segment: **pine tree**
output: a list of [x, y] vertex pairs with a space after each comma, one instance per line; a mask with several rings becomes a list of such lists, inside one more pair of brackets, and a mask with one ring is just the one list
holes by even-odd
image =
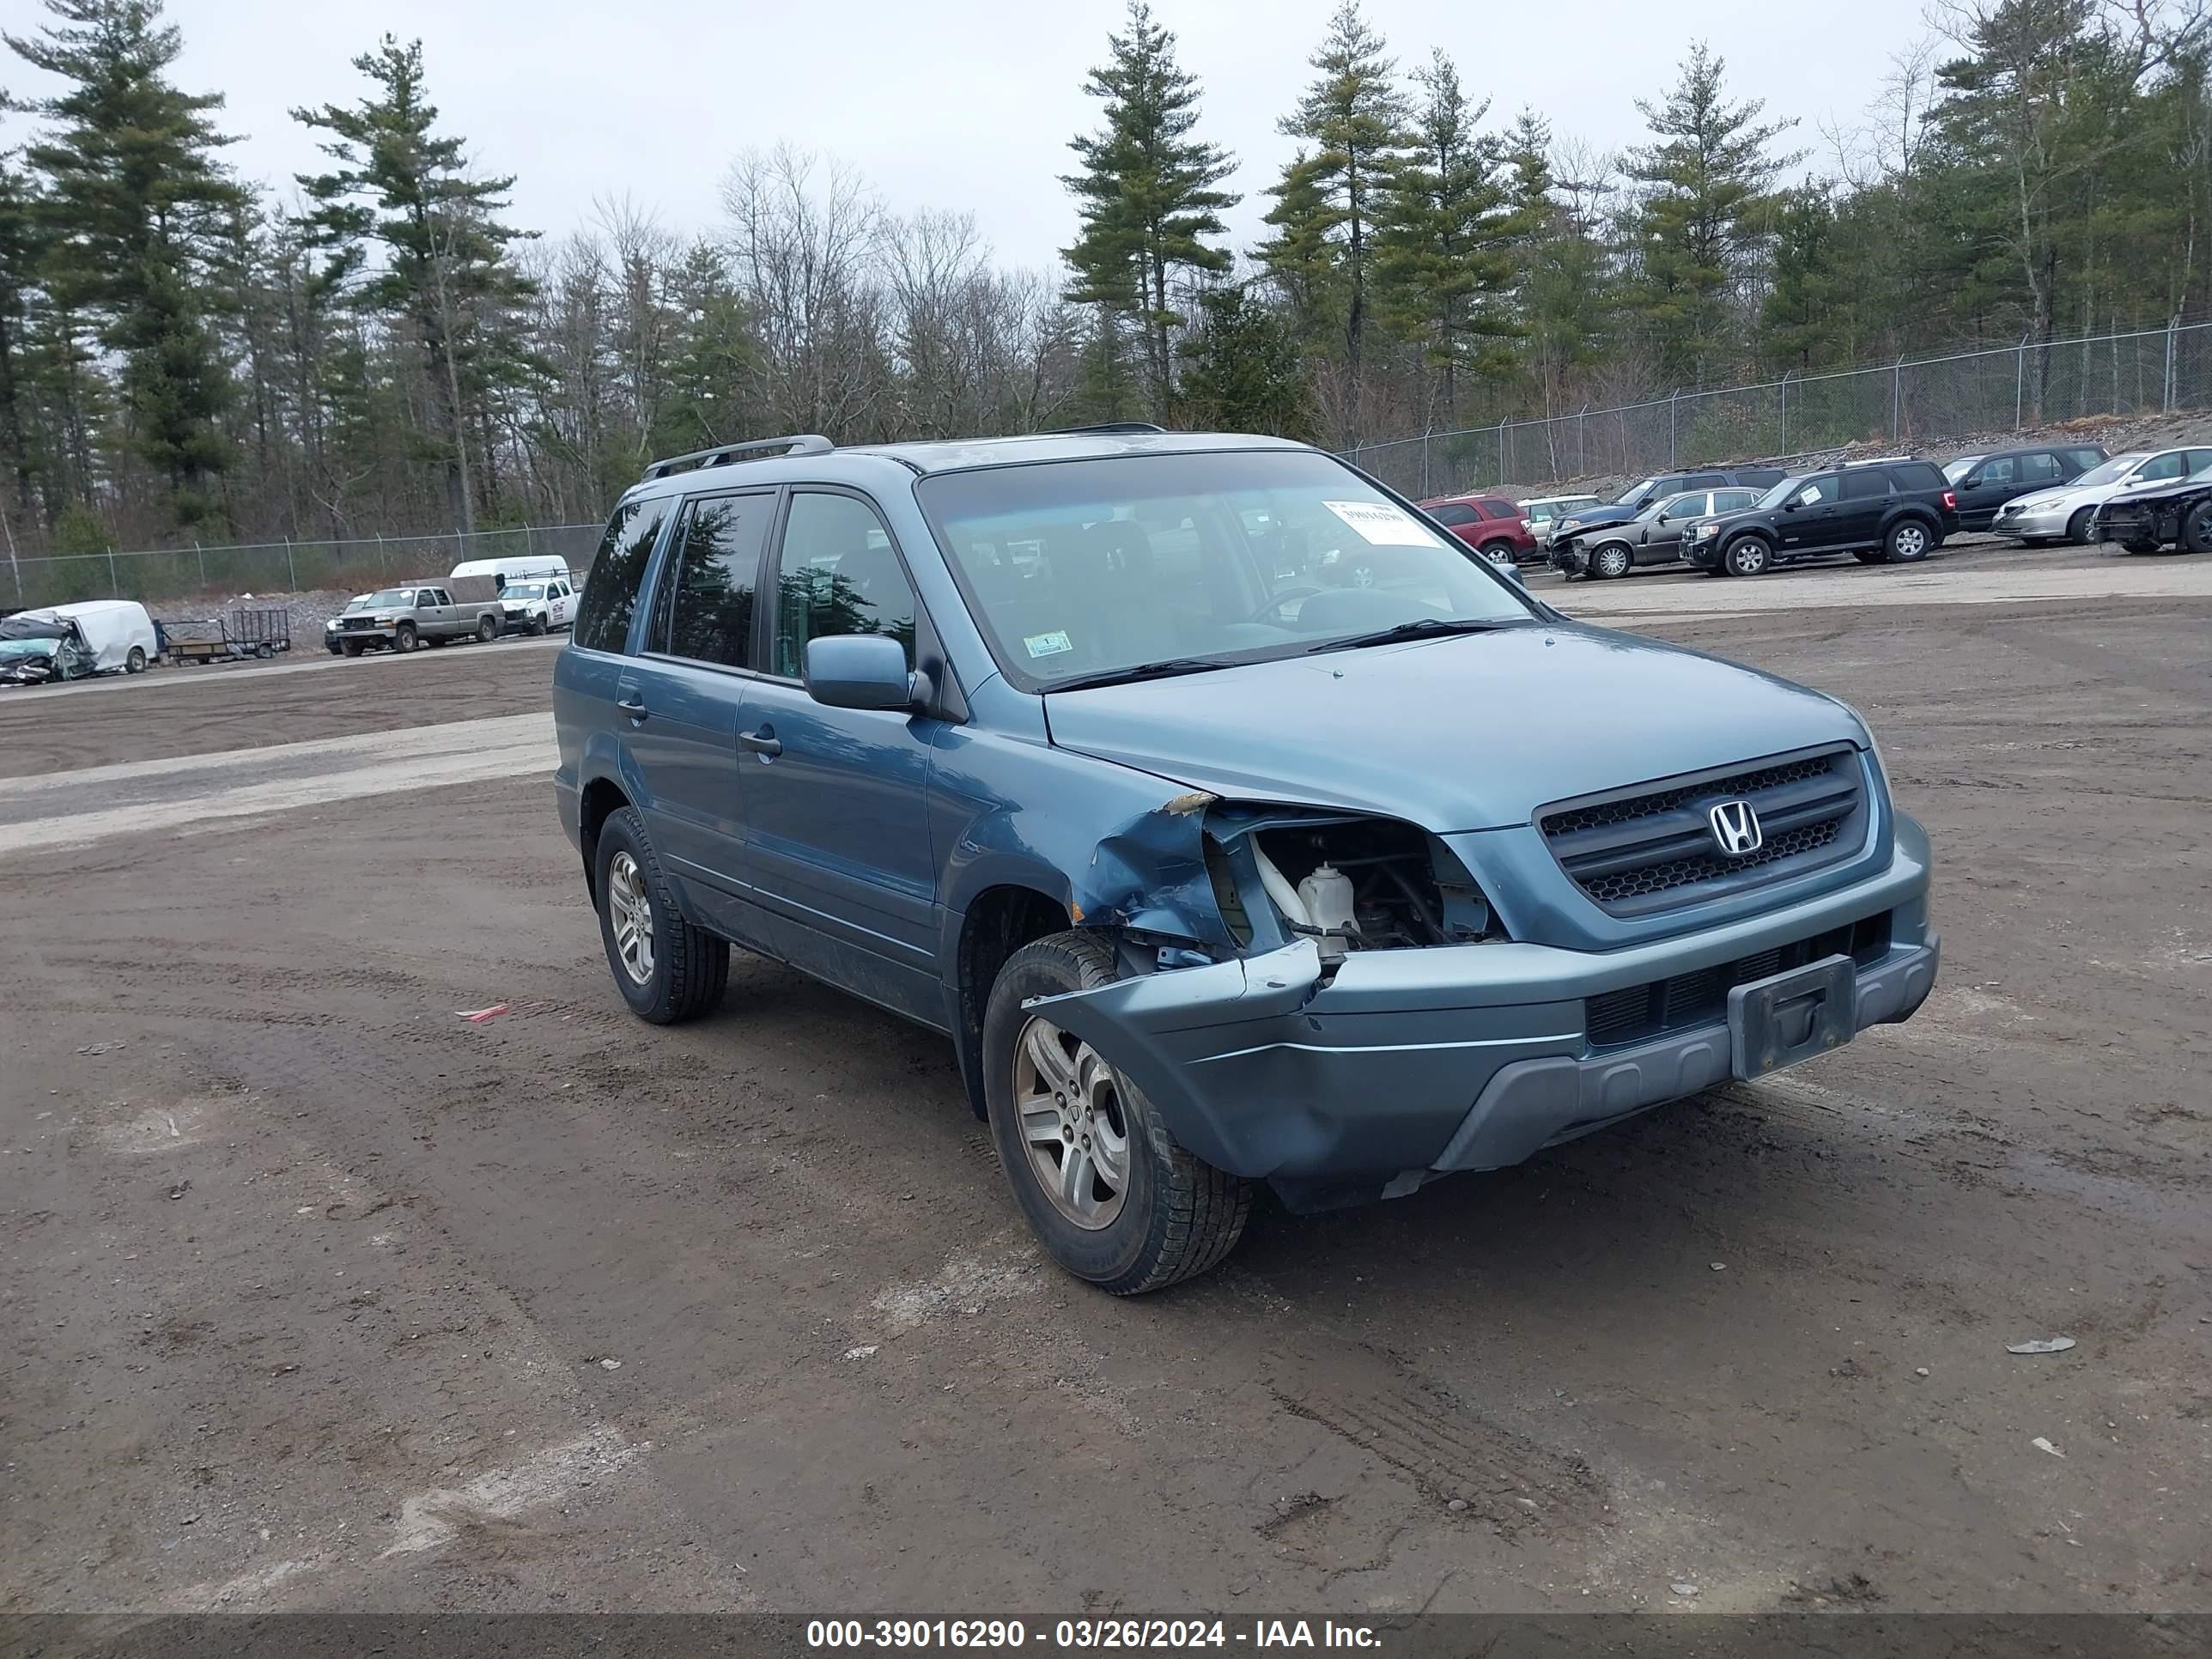
[[1231, 268], [1231, 255], [1200, 239], [1225, 232], [1219, 214], [1240, 198], [1214, 187], [1234, 171], [1234, 161], [1224, 150], [1189, 137], [1198, 118], [1198, 84], [1176, 61], [1174, 33], [1154, 22], [1146, 0], [1130, 0], [1127, 33], [1108, 37], [1111, 61], [1091, 72], [1084, 90], [1104, 102], [1105, 129], [1071, 141], [1084, 170], [1061, 180], [1079, 202], [1083, 234], [1065, 255], [1076, 274], [1066, 296], [1074, 302], [1103, 306], [1139, 322], [1145, 340], [1155, 408], [1164, 410], [1173, 394], [1172, 331], [1184, 320], [1172, 303], [1176, 273], [1221, 273]]
[[1316, 435], [1312, 399], [1296, 339], [1286, 321], [1243, 288], [1224, 287], [1201, 296], [1201, 325], [1185, 346], [1187, 366], [1183, 390], [1183, 413], [1195, 428], [1264, 433], [1310, 441]]
[[1728, 306], [1749, 279], [1762, 248], [1776, 176], [1801, 156], [1773, 153], [1771, 144], [1795, 122], [1759, 123], [1762, 100], [1731, 105], [1723, 98], [1724, 62], [1698, 41], [1680, 66], [1680, 80], [1662, 105], [1637, 104], [1656, 142], [1628, 154], [1626, 172], [1644, 189], [1631, 217], [1631, 246], [1639, 275], [1638, 304], [1668, 373], [1694, 385], [1725, 363], [1732, 335]]
[[1272, 274], [1285, 255], [1312, 268], [1324, 243], [1334, 287], [1341, 290], [1344, 346], [1357, 404], [1363, 366], [1376, 200], [1405, 143], [1404, 110], [1383, 39], [1368, 26], [1354, 0], [1340, 0], [1327, 36], [1310, 63], [1318, 73], [1295, 112], [1279, 122], [1279, 131], [1310, 144], [1272, 191], [1279, 204], [1267, 217], [1279, 234], [1259, 252]]
[[101, 343], [123, 359], [123, 388], [136, 450], [165, 481], [173, 522], [188, 526], [216, 510], [209, 486], [228, 453], [216, 423], [231, 391], [206, 320], [205, 282], [209, 254], [242, 193], [216, 157], [230, 138], [216, 131], [208, 114], [223, 105], [221, 94], [185, 94], [166, 75], [183, 46], [177, 27], [160, 25], [159, 0], [45, 0], [54, 18], [36, 40], [5, 35], [8, 46], [26, 62], [71, 82], [68, 90], [27, 106], [52, 124], [46, 136], [26, 147], [26, 162], [47, 180], [38, 205], [47, 227], [42, 278], [58, 307], [93, 319]]
[[1376, 274], [1384, 322], [1393, 332], [1422, 345], [1425, 361], [1437, 370], [1444, 424], [1456, 426], [1458, 378], [1463, 370], [1499, 370], [1510, 361], [1504, 345], [1517, 331], [1504, 304], [1516, 276], [1508, 246], [1516, 227], [1505, 190], [1498, 181], [1499, 147], [1478, 131], [1487, 105], [1469, 106], [1453, 62], [1440, 48], [1413, 77], [1425, 92], [1404, 156], [1393, 169], [1379, 204], [1376, 234]]
[[1763, 352], [1771, 365], [1802, 372], [1836, 362], [1847, 320], [1838, 277], [1838, 251], [1835, 209], [1824, 188], [1810, 185], [1788, 192], [1777, 206], [1771, 282], [1759, 313]]
[[[377, 50], [353, 60], [377, 89], [356, 106], [294, 110], [294, 119], [333, 136], [322, 148], [339, 166], [332, 172], [298, 179], [314, 205], [309, 220], [337, 258], [337, 275], [356, 307], [404, 321], [421, 344], [423, 384], [441, 428], [431, 435], [441, 453], [453, 521], [465, 532], [475, 529], [478, 497], [471, 462], [471, 438], [477, 439], [477, 465], [491, 484], [490, 457], [483, 442], [492, 393], [512, 383], [518, 368], [513, 313], [535, 289], [512, 264], [507, 246], [526, 234], [498, 222], [514, 178], [473, 179], [465, 170], [465, 140], [434, 131], [439, 111], [427, 100], [421, 44], [386, 35]], [[367, 244], [381, 244], [383, 265], [369, 270]]]

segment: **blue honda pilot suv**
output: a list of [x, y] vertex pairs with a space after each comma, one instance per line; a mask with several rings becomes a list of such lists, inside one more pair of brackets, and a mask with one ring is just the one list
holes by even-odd
[[[722, 1000], [733, 943], [946, 1034], [1027, 1220], [1064, 1267], [1111, 1292], [1142, 1292], [1206, 1269], [1233, 1247], [1260, 1180], [1297, 1210], [1410, 1192], [1441, 1173], [1498, 1168], [1651, 1107], [1820, 1054], [1921, 1006], [1937, 970], [1924, 832], [1893, 807], [1869, 730], [1846, 705], [1761, 672], [1565, 618], [1534, 601], [1406, 502], [1336, 458], [1287, 441], [1119, 426], [1008, 439], [839, 449], [812, 435], [736, 446], [656, 464], [614, 509], [555, 674], [559, 813], [580, 855], [616, 987], [649, 1022], [697, 1018]], [[1328, 580], [1370, 551], [1371, 586]]]

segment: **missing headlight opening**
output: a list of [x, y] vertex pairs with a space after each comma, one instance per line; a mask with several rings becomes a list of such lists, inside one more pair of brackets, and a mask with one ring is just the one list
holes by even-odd
[[1206, 858], [1214, 894], [1230, 933], [1241, 948], [1267, 948], [1300, 935], [1315, 939], [1325, 964], [1334, 964], [1352, 951], [1436, 946], [1498, 937], [1491, 908], [1472, 879], [1437, 838], [1401, 821], [1258, 808], [1222, 808], [1209, 817]]

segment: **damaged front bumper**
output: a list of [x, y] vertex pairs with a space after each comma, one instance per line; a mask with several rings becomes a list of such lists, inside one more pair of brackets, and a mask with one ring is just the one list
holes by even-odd
[[1911, 1017], [1936, 981], [1940, 943], [1928, 920], [1926, 842], [1902, 823], [1892, 863], [1876, 876], [1787, 908], [1686, 936], [1601, 954], [1510, 942], [1352, 952], [1325, 984], [1319, 951], [1308, 939], [1259, 956], [1132, 977], [1103, 988], [1036, 1000], [1030, 1007], [1092, 1045], [1152, 1100], [1180, 1142], [1206, 1161], [1235, 1176], [1270, 1180], [1295, 1208], [1408, 1193], [1437, 1173], [1504, 1167], [1629, 1115], [1711, 1087], [1739, 1073], [1726, 1013], [1620, 1044], [1592, 1042], [1589, 999], [1740, 964], [1886, 915], [1886, 948], [1849, 964], [1838, 1036]]

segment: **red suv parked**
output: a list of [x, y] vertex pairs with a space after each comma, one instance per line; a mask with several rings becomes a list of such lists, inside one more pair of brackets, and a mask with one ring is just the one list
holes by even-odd
[[1498, 495], [1472, 494], [1453, 497], [1435, 498], [1418, 503], [1426, 513], [1464, 542], [1493, 561], [1517, 564], [1540, 557], [1540, 550], [1518, 503]]

